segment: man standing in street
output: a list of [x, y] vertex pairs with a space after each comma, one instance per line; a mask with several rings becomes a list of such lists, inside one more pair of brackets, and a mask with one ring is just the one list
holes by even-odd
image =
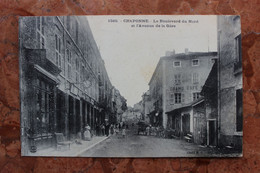
[[107, 137], [109, 134], [109, 130], [110, 126], [107, 120], [105, 123], [105, 133]]

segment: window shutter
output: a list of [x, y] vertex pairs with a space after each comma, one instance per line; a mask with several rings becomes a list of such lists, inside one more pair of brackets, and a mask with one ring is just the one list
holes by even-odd
[[185, 95], [183, 94], [181, 94], [181, 102], [184, 103], [185, 101], [185, 97], [184, 99]]

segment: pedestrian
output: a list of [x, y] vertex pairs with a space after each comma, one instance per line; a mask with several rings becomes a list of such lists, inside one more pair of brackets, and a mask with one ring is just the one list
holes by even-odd
[[108, 136], [109, 136], [109, 131], [110, 125], [107, 121], [105, 124], [105, 135]]
[[84, 135], [84, 140], [90, 141], [92, 136], [90, 130], [91, 132], [91, 129], [89, 125], [87, 123], [87, 127], [86, 125], [84, 133], [83, 137]]
[[100, 124], [96, 124], [96, 135], [99, 136], [100, 136]]
[[110, 132], [112, 136], [114, 133], [114, 124], [111, 124], [110, 128]]
[[156, 130], [156, 136], [159, 137], [159, 127], [157, 125]]
[[120, 129], [122, 129], [124, 124], [121, 120], [120, 125]]
[[118, 123], [118, 128], [120, 132], [121, 130], [121, 125], [122, 124]]
[[149, 124], [146, 128], [146, 135], [148, 135], [149, 137], [150, 133], [150, 127]]
[[149, 135], [152, 135], [152, 127], [153, 126], [149, 125]]
[[105, 128], [104, 124], [101, 124], [101, 128], [102, 136], [106, 135], [105, 134]]
[[123, 126], [122, 131], [122, 138], [125, 138], [126, 134], [126, 130], [125, 126]]
[[153, 135], [154, 136], [156, 132], [156, 130], [154, 126], [152, 126], [151, 129], [151, 135]]
[[119, 132], [119, 124], [116, 124], [115, 132], [117, 136]]

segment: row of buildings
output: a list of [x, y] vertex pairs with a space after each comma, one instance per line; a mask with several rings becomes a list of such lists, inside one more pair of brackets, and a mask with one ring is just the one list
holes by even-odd
[[219, 16], [217, 20], [218, 32], [218, 52], [190, 52], [186, 48], [184, 53], [175, 54], [175, 52], [166, 52], [166, 56], [161, 57], [149, 83], [149, 90], [142, 95], [142, 109], [143, 119], [147, 121], [154, 126], [162, 126], [166, 129], [171, 129], [175, 136], [182, 138], [188, 134], [191, 134], [194, 142], [198, 144], [216, 146], [227, 146], [242, 149], [242, 120], [242, 69], [241, 46], [241, 37], [240, 20], [239, 16]]
[[101, 56], [93, 36], [88, 22], [86, 17], [68, 16], [63, 16], [55, 17], [47, 16], [45, 17], [23, 17], [19, 19], [20, 72], [21, 125], [22, 154], [26, 155], [32, 146], [35, 148], [44, 148], [52, 146], [55, 133], [63, 133], [67, 140], [72, 140], [78, 137], [86, 125], [89, 125], [94, 133], [97, 125], [106, 122], [115, 123], [119, 120], [123, 110], [127, 108], [125, 99], [116, 88], [112, 85], [106, 70], [104, 61]]

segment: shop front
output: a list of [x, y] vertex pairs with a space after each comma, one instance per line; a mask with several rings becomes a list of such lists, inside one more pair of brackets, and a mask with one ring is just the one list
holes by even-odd
[[23, 76], [28, 80], [25, 80], [26, 90], [25, 94], [27, 95], [26, 103], [31, 106], [26, 107], [28, 115], [27, 114], [28, 119], [27, 123], [28, 123], [26, 131], [28, 139], [29, 144], [28, 146], [30, 151], [34, 152], [38, 149], [47, 148], [53, 145], [54, 139], [54, 134], [56, 130], [56, 121], [57, 123], [56, 114], [56, 106], [57, 90], [57, 86], [59, 82], [56, 77], [60, 71], [55, 65], [46, 58], [46, 53], [44, 49], [30, 49], [26, 51], [27, 68]]

